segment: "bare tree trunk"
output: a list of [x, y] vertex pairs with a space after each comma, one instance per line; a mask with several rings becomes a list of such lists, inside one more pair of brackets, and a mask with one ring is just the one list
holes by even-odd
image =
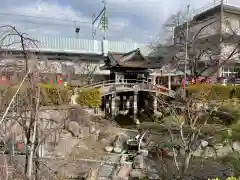
[[26, 144], [26, 148], [25, 163], [25, 171], [24, 169], [25, 176], [27, 174], [28, 170], [29, 152], [28, 150], [31, 143], [30, 140], [31, 135], [30, 137], [31, 132], [29, 129], [28, 132], [26, 133], [26, 137], [27, 141]]
[[40, 88], [38, 88], [37, 93], [37, 102], [34, 110], [36, 113], [36, 117], [34, 118], [34, 122], [33, 133], [31, 145], [29, 157], [28, 162], [28, 177], [30, 180], [32, 176], [33, 162], [33, 157], [35, 149], [35, 144], [36, 138], [37, 128], [38, 118], [39, 120], [38, 116], [38, 112], [40, 100]]
[[181, 179], [184, 177], [188, 169], [191, 157], [192, 157], [192, 154], [190, 150], [189, 149], [185, 151], [184, 161], [181, 172]]
[[[39, 178], [39, 173], [38, 175], [40, 166], [39, 159], [39, 148], [37, 148], [35, 147], [34, 153], [36, 150], [37, 152], [36, 151], [35, 165], [35, 180], [38, 180]], [[39, 143], [39, 137], [38, 139], [39, 135], [38, 131], [37, 129], [36, 141], [36, 145]]]

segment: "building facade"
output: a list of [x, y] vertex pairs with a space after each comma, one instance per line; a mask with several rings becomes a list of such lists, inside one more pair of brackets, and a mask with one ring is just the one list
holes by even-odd
[[[238, 76], [240, 69], [240, 60], [238, 43], [240, 40], [238, 37], [240, 32], [240, 1], [238, 7], [237, 4], [231, 4], [230, 5], [231, 1], [224, 1], [223, 8], [219, 2], [215, 2], [213, 5], [206, 7], [200, 11], [196, 11], [196, 13], [193, 17], [189, 22], [189, 31], [188, 38], [189, 44], [188, 59], [195, 58], [197, 62], [197, 66], [198, 72], [204, 71], [203, 75], [211, 74], [213, 78], [220, 77], [224, 77], [228, 78], [234, 76]], [[176, 27], [174, 33], [174, 39], [175, 43], [181, 43], [185, 44], [186, 38], [186, 24]], [[206, 52], [200, 55], [201, 51], [205, 51]]]

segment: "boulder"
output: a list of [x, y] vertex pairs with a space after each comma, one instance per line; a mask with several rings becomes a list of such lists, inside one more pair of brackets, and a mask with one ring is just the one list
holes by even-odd
[[223, 148], [224, 147], [222, 143], [216, 143], [215, 145], [214, 143], [214, 148], [217, 150], [219, 150]]
[[147, 155], [148, 157], [148, 150], [144, 149], [140, 149], [140, 154], [141, 154], [146, 157]]
[[127, 179], [127, 178], [130, 174], [132, 170], [132, 166], [128, 164], [123, 164], [120, 168], [119, 173], [118, 171], [117, 177], [120, 178]]
[[121, 153], [123, 149], [122, 147], [116, 146], [117, 147], [113, 147], [115, 148], [113, 149], [115, 153]]
[[140, 154], [141, 155], [138, 155], [134, 158], [133, 163], [134, 168], [137, 169], [144, 169], [145, 167], [145, 160], [144, 155]]
[[203, 151], [201, 147], [199, 147], [194, 151], [193, 156], [199, 157], [203, 155]]
[[201, 140], [201, 147], [203, 148], [207, 147], [209, 143], [207, 143], [209, 142], [205, 140]]
[[143, 177], [147, 175], [140, 169], [134, 169], [130, 174], [130, 175], [132, 178], [137, 177], [139, 177], [137, 178]]
[[234, 143], [233, 141], [233, 146], [232, 146], [234, 151], [236, 151], [240, 153], [240, 142], [239, 141], [235, 141]]
[[81, 130], [82, 137], [88, 137], [90, 135], [89, 128], [90, 127], [82, 127]]
[[90, 130], [88, 131], [92, 134], [96, 132], [96, 129], [94, 125], [90, 125]]
[[107, 152], [112, 152], [113, 151], [113, 147], [111, 146], [106, 146], [105, 149]]
[[74, 137], [80, 137], [81, 133], [81, 128], [79, 124], [77, 122], [73, 121], [71, 122], [69, 122], [68, 127], [68, 131], [70, 131]]
[[169, 156], [174, 157], [174, 153], [177, 157], [178, 156], [178, 152], [177, 149], [173, 148], [172, 150], [172, 148], [167, 151], [167, 152]]
[[115, 147], [123, 147], [128, 138], [126, 135], [122, 134], [117, 136], [115, 141], [114, 144]]
[[152, 173], [148, 175], [148, 179], [151, 180], [159, 180], [160, 178], [158, 174], [154, 174]]
[[206, 147], [205, 152], [204, 150], [205, 156], [206, 157], [216, 157], [217, 154], [216, 154], [215, 150], [211, 147]]
[[232, 149], [230, 145], [226, 145], [221, 148], [216, 149], [217, 153], [218, 158], [219, 157], [222, 157], [228, 155], [231, 151], [232, 153]]

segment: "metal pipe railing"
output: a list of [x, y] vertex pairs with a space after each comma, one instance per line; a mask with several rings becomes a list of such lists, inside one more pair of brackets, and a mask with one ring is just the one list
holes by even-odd
[[[193, 10], [192, 12], [193, 16], [195, 16], [201, 13], [217, 6], [221, 4], [221, 0], [215, 0], [215, 2], [207, 4], [208, 5], [205, 5], [202, 7], [198, 9]], [[240, 8], [240, 1], [238, 0], [223, 0], [223, 4], [226, 5]]]

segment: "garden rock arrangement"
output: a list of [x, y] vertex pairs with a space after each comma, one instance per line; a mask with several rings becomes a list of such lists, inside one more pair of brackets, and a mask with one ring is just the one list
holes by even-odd
[[[151, 157], [151, 153], [154, 147], [156, 148], [157, 144], [152, 141], [142, 143], [141, 151], [136, 151], [136, 153], [130, 152], [126, 146], [127, 142], [133, 142], [137, 140], [132, 138], [124, 134], [120, 134], [116, 138], [114, 142], [105, 147], [105, 151], [111, 153], [115, 153], [121, 155], [120, 165], [116, 171], [117, 171], [116, 175], [116, 179], [127, 179], [132, 178], [147, 177], [150, 179], [160, 179], [158, 175], [162, 174], [162, 170], [159, 170], [156, 166], [157, 162], [157, 158]], [[214, 143], [209, 140], [202, 139], [198, 144], [195, 151], [194, 156], [206, 158], [206, 160], [209, 158], [219, 158], [225, 156], [234, 151], [240, 152], [240, 141], [233, 141], [232, 145], [220, 143]], [[170, 163], [173, 155], [172, 148], [159, 148], [164, 150], [168, 155], [164, 158], [168, 158]], [[185, 152], [183, 148], [180, 148], [176, 156], [183, 156]], [[221, 175], [218, 169], [213, 169], [213, 177], [216, 177], [216, 173], [217, 174]], [[154, 152], [157, 153], [159, 152]]]
[[[196, 149], [194, 153], [194, 156], [198, 157], [202, 157], [203, 156], [207, 158], [208, 157], [222, 157], [226, 156], [230, 153], [234, 151], [240, 153], [240, 142], [238, 141], [234, 141], [231, 146], [231, 144], [215, 143], [211, 144], [207, 141], [206, 140], [202, 140], [201, 143]], [[181, 148], [179, 153], [183, 156], [185, 153], [183, 148]]]
[[148, 156], [148, 150], [146, 149], [147, 145], [147, 143], [142, 143], [141, 149], [143, 150], [139, 151], [138, 150], [138, 143], [139, 143], [137, 139], [133, 139], [128, 136], [124, 134], [119, 134], [116, 138], [114, 142], [109, 145], [105, 147], [105, 150], [110, 153], [112, 153], [121, 154], [120, 165], [117, 170], [115, 177], [115, 179], [126, 179], [126, 180], [130, 178], [138, 178], [151, 176], [152, 179], [158, 177], [157, 172], [153, 173], [152, 173], [150, 165], [149, 167]]

